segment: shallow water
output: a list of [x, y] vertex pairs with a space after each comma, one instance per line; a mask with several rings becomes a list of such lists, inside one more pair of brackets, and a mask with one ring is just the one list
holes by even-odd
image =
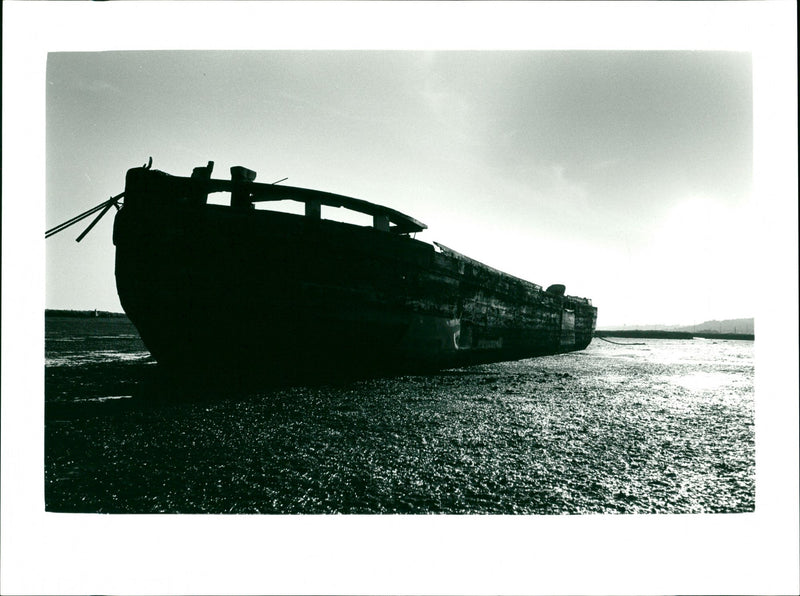
[[139, 337], [134, 326], [125, 318], [47, 317], [45, 327], [45, 364], [47, 368], [63, 366], [79, 366], [92, 363], [116, 363], [126, 361], [142, 361], [149, 358], [149, 353]]
[[78, 341], [91, 327], [91, 321], [64, 332], [47, 323], [46, 507], [52, 511], [117, 512], [305, 513], [684, 513], [753, 511], [755, 495], [753, 341], [636, 340], [645, 345], [616, 345], [596, 340], [583, 352], [446, 371], [439, 374], [286, 386], [259, 390], [227, 387], [208, 390], [182, 387], [182, 399], [161, 400], [176, 388], [164, 385], [138, 339], [120, 325], [119, 336], [100, 330], [86, 342]]

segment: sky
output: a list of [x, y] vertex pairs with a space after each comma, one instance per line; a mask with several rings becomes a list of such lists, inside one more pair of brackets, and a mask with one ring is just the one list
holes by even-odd
[[[47, 59], [46, 126], [46, 225], [48, 229], [123, 190], [125, 170], [153, 159], [155, 169], [188, 176], [193, 167], [215, 161], [214, 177], [228, 177], [230, 166], [243, 165], [258, 172], [257, 180], [269, 182], [288, 176], [287, 184], [339, 193], [390, 206], [422, 221], [430, 227], [417, 239], [438, 242], [499, 269], [541, 285], [564, 283], [569, 294], [590, 298], [599, 309], [598, 325], [683, 324], [753, 315], [753, 293], [748, 284], [753, 265], [750, 229], [753, 156], [751, 56], [744, 52], [681, 51], [175, 51], [51, 52]], [[46, 307], [120, 311], [113, 278], [112, 215], [108, 216], [79, 244], [74, 243], [82, 224], [51, 238], [46, 245]], [[340, 217], [330, 208], [322, 217]]]

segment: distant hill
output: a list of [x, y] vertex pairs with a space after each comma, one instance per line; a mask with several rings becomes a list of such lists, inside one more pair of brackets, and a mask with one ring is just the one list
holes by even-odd
[[[625, 329], [629, 331], [641, 330], [697, 333], [708, 334], [737, 334], [754, 335], [754, 318], [742, 318], [740, 319], [716, 320], [706, 321], [698, 324], [685, 326], [645, 325], [625, 326]], [[600, 329], [608, 330], [612, 327], [601, 327]], [[612, 329], [620, 330], [619, 325]]]
[[706, 321], [695, 325], [671, 328], [674, 330], [701, 333], [748, 334], [754, 334], [754, 318], [743, 318], [741, 319], [717, 320]]
[[711, 339], [732, 339], [755, 340], [755, 327], [753, 319], [727, 319], [723, 321], [705, 321], [696, 325], [637, 325], [621, 328], [599, 327], [595, 333], [595, 337], [641, 337], [671, 339], [689, 339], [693, 337], [705, 337]]

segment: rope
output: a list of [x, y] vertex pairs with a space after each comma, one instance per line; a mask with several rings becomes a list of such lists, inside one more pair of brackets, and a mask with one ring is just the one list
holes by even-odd
[[79, 242], [94, 226], [105, 213], [109, 210], [112, 205], [118, 208], [117, 201], [124, 196], [124, 192], [116, 196], [109, 199], [57, 226], [46, 231], [45, 238], [48, 238], [79, 222], [97, 212], [102, 210], [102, 212], [79, 238]]
[[595, 336], [596, 338], [609, 343], [617, 345], [630, 346], [643, 345], [647, 345], [643, 342], [628, 343], [616, 342], [612, 341], [604, 338], [603, 337]]
[[45, 238], [47, 238], [88, 217], [94, 213], [103, 209], [107, 205], [108, 201], [104, 201], [104, 202], [83, 213], [68, 220], [51, 229], [46, 231]]

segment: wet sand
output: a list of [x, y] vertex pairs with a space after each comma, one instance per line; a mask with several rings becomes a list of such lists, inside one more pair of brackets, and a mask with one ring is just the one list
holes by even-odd
[[470, 513], [533, 514], [746, 512], [755, 509], [753, 342], [653, 340], [622, 346], [595, 340], [586, 351], [424, 375], [275, 387], [256, 391], [239, 387], [183, 388], [176, 400], [175, 387], [162, 384], [156, 365], [129, 343], [125, 358], [79, 358], [66, 365], [52, 359], [46, 371], [45, 490], [48, 511], [127, 513]]

